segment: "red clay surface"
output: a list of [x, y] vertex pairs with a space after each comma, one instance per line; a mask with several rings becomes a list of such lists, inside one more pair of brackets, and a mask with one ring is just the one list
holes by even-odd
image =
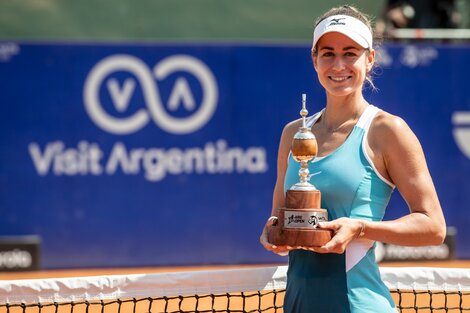
[[[87, 269], [71, 269], [45, 270], [25, 272], [0, 272], [0, 280], [30, 279], [43, 278], [73, 277], [86, 276], [116, 275], [135, 274], [170, 272], [197, 271], [214, 270], [218, 270], [240, 268], [247, 268], [286, 265], [284, 264], [263, 264], [261, 265], [208, 265], [202, 266], [166, 267], [152, 267], [130, 268], [109, 268]], [[404, 262], [388, 262], [380, 263], [380, 267], [434, 267], [457, 268], [470, 268], [470, 260], [454, 260], [450, 261], [438, 261]]]

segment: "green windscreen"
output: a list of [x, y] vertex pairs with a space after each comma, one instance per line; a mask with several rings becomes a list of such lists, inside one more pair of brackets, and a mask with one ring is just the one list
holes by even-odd
[[[316, 18], [331, 7], [341, 5], [345, 1], [291, 0], [81, 0], [0, 0], [0, 40], [26, 40], [117, 41], [140, 41], [145, 40], [156, 41], [246, 41], [250, 42], [265, 41], [294, 41], [305, 42], [310, 40], [313, 24]], [[383, 0], [348, 1], [372, 16], [378, 16], [382, 10]]]

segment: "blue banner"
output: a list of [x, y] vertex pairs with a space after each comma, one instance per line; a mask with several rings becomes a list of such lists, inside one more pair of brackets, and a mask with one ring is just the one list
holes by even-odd
[[[284, 124], [298, 117], [301, 93], [308, 93], [308, 110], [312, 113], [324, 107], [325, 97], [312, 66], [309, 46], [276, 45], [268, 46], [175, 44], [53, 44], [2, 42], [0, 46], [0, 146], [0, 235], [36, 234], [42, 238], [42, 265], [46, 268], [255, 263], [280, 262], [286, 260], [263, 250], [257, 240], [266, 218], [270, 215], [272, 193], [276, 175], [277, 147]], [[381, 48], [375, 83], [380, 91], [365, 90], [366, 98], [372, 103], [405, 119], [420, 139], [444, 209], [448, 224], [457, 227], [457, 256], [470, 258], [470, 242], [463, 240], [469, 235], [470, 217], [465, 211], [470, 199], [470, 189], [467, 178], [470, 173], [470, 103], [464, 69], [470, 66], [467, 56], [470, 48], [465, 46], [407, 45], [386, 45]], [[406, 204], [395, 193], [386, 218], [394, 218], [407, 213]]]

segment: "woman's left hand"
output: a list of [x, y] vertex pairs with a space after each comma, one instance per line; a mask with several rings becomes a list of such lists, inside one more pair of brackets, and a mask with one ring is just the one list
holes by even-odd
[[336, 253], [341, 254], [345, 252], [346, 248], [351, 241], [359, 237], [363, 230], [364, 226], [364, 221], [360, 220], [343, 217], [332, 221], [326, 222], [321, 222], [318, 227], [321, 229], [329, 229], [333, 231], [333, 236], [331, 240], [322, 247], [315, 247], [303, 248], [305, 249], [319, 253]]

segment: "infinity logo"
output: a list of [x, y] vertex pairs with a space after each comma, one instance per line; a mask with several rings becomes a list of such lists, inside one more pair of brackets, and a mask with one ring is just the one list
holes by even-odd
[[[123, 135], [133, 133], [139, 130], [147, 124], [151, 118], [161, 129], [174, 134], [188, 134], [201, 128], [209, 121], [215, 110], [218, 97], [218, 91], [216, 81], [210, 69], [198, 59], [187, 55], [176, 55], [165, 58], [155, 65], [152, 72], [139, 58], [128, 55], [114, 55], [101, 60], [90, 72], [85, 82], [84, 89], [84, 98], [85, 110], [96, 125], [107, 132]], [[189, 116], [185, 117], [175, 117], [167, 113], [163, 105], [155, 80], [162, 80], [177, 71], [183, 71], [191, 74], [201, 83], [202, 93], [202, 100], [198, 109]], [[119, 71], [126, 71], [135, 75], [142, 89], [147, 110], [143, 108], [138, 110], [130, 116], [122, 118], [109, 115], [103, 108], [99, 95], [102, 84], [106, 82], [107, 88], [117, 112], [125, 112], [134, 91], [136, 83], [134, 78], [127, 78], [120, 88], [117, 79], [111, 78], [107, 79], [111, 74]], [[187, 110], [196, 108], [188, 82], [182, 77], [175, 81], [169, 100], [168, 107], [173, 110], [177, 108], [179, 101], [183, 101]]]
[[453, 134], [455, 140], [459, 148], [467, 158], [470, 158], [470, 112], [460, 111], [462, 112], [454, 112], [452, 116], [452, 121], [454, 125]]

